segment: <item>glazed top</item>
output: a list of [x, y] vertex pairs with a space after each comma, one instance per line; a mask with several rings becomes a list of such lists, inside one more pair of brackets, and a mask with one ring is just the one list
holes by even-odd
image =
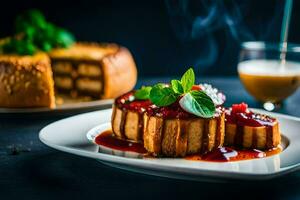
[[[136, 100], [134, 96], [134, 91], [131, 91], [121, 96], [115, 100], [115, 105], [119, 108], [123, 110], [128, 110], [137, 112], [142, 113], [146, 112], [149, 116], [155, 116], [165, 118], [176, 118], [180, 119], [195, 118], [200, 118], [196, 116], [183, 110], [179, 104], [180, 97], [175, 103], [174, 103], [168, 106], [160, 107], [155, 106], [157, 105], [152, 104], [150, 100]], [[220, 106], [219, 105], [216, 109], [215, 116], [213, 117], [218, 117], [225, 110]]]
[[230, 108], [225, 112], [226, 120], [227, 123], [234, 124], [241, 126], [259, 127], [264, 126], [273, 126], [275, 122], [276, 124], [276, 119], [263, 114], [255, 113], [251, 111], [248, 109], [248, 105], [244, 103], [240, 103], [242, 104], [233, 104], [231, 108]]

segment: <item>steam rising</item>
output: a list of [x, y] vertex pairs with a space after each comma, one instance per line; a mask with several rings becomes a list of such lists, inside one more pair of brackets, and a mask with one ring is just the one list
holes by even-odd
[[226, 1], [218, 0], [198, 0], [193, 1], [183, 0], [166, 0], [166, 4], [169, 15], [170, 15], [171, 23], [177, 38], [183, 43], [192, 43], [200, 45], [201, 48], [205, 48], [205, 51], [201, 52], [197, 52], [198, 56], [195, 55], [196, 59], [194, 61], [195, 67], [204, 66], [208, 67], [214, 64], [218, 58], [218, 43], [214, 34], [220, 30], [225, 30], [224, 41], [228, 43], [236, 42], [236, 46], [243, 41], [266, 40], [271, 34], [275, 34], [269, 30], [274, 30], [274, 25], [281, 22], [282, 9], [278, 12], [283, 3], [273, 2], [276, 6], [272, 20], [267, 21], [267, 23], [258, 25], [254, 24], [251, 29], [246, 25], [245, 20], [246, 13], [257, 12], [250, 5], [251, 1], [238, 1], [230, 0]]

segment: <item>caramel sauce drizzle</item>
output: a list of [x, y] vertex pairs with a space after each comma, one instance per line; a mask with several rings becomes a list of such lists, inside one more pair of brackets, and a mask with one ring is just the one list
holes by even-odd
[[[237, 124], [235, 135], [235, 145], [236, 145], [240, 147], [244, 146], [243, 145], [244, 137], [244, 126], [238, 125]], [[273, 137], [273, 127], [271, 126], [265, 126], [266, 128], [266, 140], [265, 147], [266, 149], [270, 149], [274, 147], [272, 142], [273, 140], [272, 135]], [[253, 127], [252, 137], [252, 141], [251, 148], [256, 149], [258, 144], [257, 145], [258, 140], [257, 133], [258, 135], [256, 127]]]
[[257, 129], [254, 129], [252, 133], [252, 141], [251, 148], [253, 149], [257, 148], [257, 144], [258, 140], [257, 135]]
[[273, 146], [273, 142], [272, 144], [273, 138], [272, 139], [273, 133], [273, 127], [271, 126], [267, 126], [266, 133], [266, 141], [267, 139], [266, 144], [266, 148], [272, 148]]
[[209, 141], [208, 142], [209, 138], [209, 120], [206, 120], [205, 118], [203, 125], [204, 126], [203, 129], [204, 130], [202, 134], [202, 139], [201, 152], [204, 153], [207, 151], [208, 151], [209, 143], [208, 145]]
[[215, 148], [219, 147], [221, 144], [221, 132], [220, 128], [221, 124], [221, 116], [217, 118], [217, 129], [215, 135]]
[[244, 127], [240, 125], [237, 125], [236, 129], [235, 138], [235, 144], [238, 146], [242, 146], [243, 144], [244, 131]]
[[127, 117], [126, 117], [128, 112], [126, 111], [128, 110], [123, 110], [121, 117], [120, 128], [121, 137], [124, 138], [126, 138], [125, 131], [125, 126]]
[[143, 136], [144, 125], [143, 120], [143, 114], [138, 112], [138, 134], [139, 140], [142, 140]]

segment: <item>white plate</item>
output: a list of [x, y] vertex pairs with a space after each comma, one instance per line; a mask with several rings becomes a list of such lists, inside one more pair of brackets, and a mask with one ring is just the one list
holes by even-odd
[[113, 99], [105, 99], [103, 100], [99, 100], [83, 102], [66, 103], [61, 105], [57, 105], [57, 107], [52, 109], [40, 107], [41, 108], [0, 108], [0, 115], [9, 114], [11, 115], [16, 114], [39, 114], [48, 113], [46, 114], [53, 113], [70, 113], [74, 111], [83, 111], [87, 110], [89, 111], [99, 109], [104, 109], [110, 107], [111, 107], [112, 103], [113, 103]]
[[272, 116], [278, 118], [283, 136], [283, 141], [284, 151], [276, 155], [264, 158], [249, 160], [223, 163], [202, 161], [191, 161], [179, 158], [175, 159], [171, 158], [143, 158], [135, 153], [122, 152], [100, 147], [91, 142], [94, 136], [103, 130], [108, 129], [111, 115], [111, 109], [87, 113], [64, 119], [51, 124], [42, 129], [39, 136], [41, 141], [47, 145], [56, 149], [78, 155], [93, 158], [111, 166], [136, 172], [167, 177], [194, 180], [213, 180], [236, 179], [250, 180], [267, 179], [282, 175], [295, 170], [299, 168], [300, 162], [300, 118], [293, 117], [285, 115], [266, 112], [261, 110], [255, 110]]

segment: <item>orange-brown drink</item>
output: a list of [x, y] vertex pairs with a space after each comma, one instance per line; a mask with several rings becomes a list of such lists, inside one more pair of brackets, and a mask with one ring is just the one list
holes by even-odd
[[284, 66], [281, 65], [280, 60], [248, 60], [248, 61], [239, 62], [238, 69], [239, 76], [247, 91], [254, 97], [259, 101], [264, 102], [279, 103], [292, 94], [296, 91], [300, 84], [300, 63], [296, 62], [287, 61]]

